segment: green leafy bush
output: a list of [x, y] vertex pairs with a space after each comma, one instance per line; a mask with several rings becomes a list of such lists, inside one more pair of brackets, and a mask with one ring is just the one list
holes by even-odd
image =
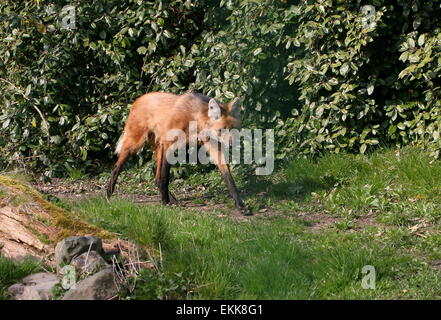
[[[284, 119], [291, 115], [292, 109], [296, 107], [297, 93], [285, 78], [284, 70], [288, 61], [290, 51], [285, 48], [285, 37], [293, 32], [297, 19], [287, 19], [285, 11], [291, 6], [285, 2], [271, 0], [257, 1], [221, 1], [219, 10], [214, 9], [208, 12], [205, 18], [208, 28], [203, 32], [200, 42], [199, 49], [201, 53], [197, 59], [196, 79], [190, 86], [194, 90], [204, 91], [214, 96], [222, 96], [226, 99], [230, 99], [236, 96], [243, 97], [243, 111], [247, 125], [254, 124], [269, 126], [273, 125], [277, 119]], [[222, 12], [223, 16], [219, 17]]]
[[[363, 153], [379, 144], [400, 146], [414, 144], [429, 148], [434, 156], [439, 156], [441, 147], [440, 132], [440, 78], [441, 46], [439, 1], [349, 0], [311, 0], [301, 1], [275, 0], [253, 1], [246, 0], [186, 1], [97, 0], [92, 2], [43, 0], [7, 1], [0, 2], [0, 142], [0, 166], [22, 166], [43, 173], [43, 177], [52, 177], [79, 170], [86, 173], [112, 162], [114, 145], [119, 137], [131, 103], [139, 96], [150, 91], [164, 91], [180, 93], [190, 89], [225, 100], [241, 96], [244, 123], [246, 127], [275, 128], [276, 158], [283, 159], [296, 152], [311, 153], [351, 151]], [[63, 27], [71, 21], [65, 9], [68, 4], [75, 10], [74, 29]], [[140, 156], [137, 163], [143, 166], [145, 157]], [[182, 167], [175, 172], [179, 175], [187, 169]]]
[[290, 131], [292, 138], [301, 142], [301, 149], [307, 152], [329, 150], [337, 152], [346, 150], [364, 153], [368, 148], [382, 142], [399, 146], [411, 143], [432, 147], [433, 155], [439, 156], [440, 146], [440, 63], [441, 59], [440, 32], [440, 19], [441, 11], [438, 1], [401, 1], [375, 0], [370, 2], [357, 0], [348, 1], [308, 0], [292, 11], [291, 15], [300, 17], [300, 26], [290, 39], [293, 44], [300, 48], [288, 66], [290, 71], [288, 78], [291, 83], [298, 82], [301, 88], [300, 100], [305, 101], [301, 116]]
[[[104, 162], [111, 162], [113, 149], [121, 131], [129, 106], [135, 98], [149, 91], [181, 92], [192, 89], [226, 100], [236, 95], [243, 97], [245, 117], [249, 126], [258, 124], [269, 126], [283, 116], [287, 116], [295, 103], [295, 91], [290, 88], [283, 72], [288, 57], [282, 38], [292, 31], [291, 21], [285, 21], [284, 9], [289, 5], [279, 1], [211, 1], [156, 1], [124, 0], [83, 2], [79, 1], [28, 1], [5, 1], [0, 4], [1, 21], [0, 28], [0, 89], [3, 93], [0, 106], [0, 133], [0, 148], [3, 155], [2, 164], [22, 165], [26, 167], [44, 171], [44, 176], [50, 177], [60, 175], [77, 167], [93, 168]], [[64, 29], [62, 23], [67, 16], [63, 9], [67, 4], [75, 7], [75, 29]], [[275, 5], [273, 10], [267, 10], [270, 5]]]
[[[130, 104], [135, 98], [148, 91], [162, 90], [179, 92], [188, 81], [193, 63], [185, 54], [191, 47], [194, 39], [200, 32], [197, 24], [203, 17], [198, 9], [198, 1], [116, 1], [78, 1], [5, 1], [0, 4], [1, 19], [0, 30], [0, 89], [2, 93], [0, 111], [0, 127], [2, 138], [0, 147], [6, 163], [19, 163], [35, 169], [46, 168], [44, 174], [49, 177], [59, 174], [72, 166], [94, 166], [98, 160], [111, 160], [114, 144], [120, 133]], [[75, 29], [64, 29], [61, 23], [66, 14], [62, 14], [64, 5], [72, 5], [75, 9]]]

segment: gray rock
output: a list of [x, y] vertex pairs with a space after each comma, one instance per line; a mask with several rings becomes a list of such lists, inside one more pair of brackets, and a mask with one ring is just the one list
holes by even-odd
[[70, 289], [66, 292], [62, 300], [107, 300], [117, 297], [118, 289], [116, 285], [114, 273], [109, 269], [105, 269], [77, 283]]
[[93, 236], [77, 236], [73, 237], [69, 237], [64, 239], [58, 243], [55, 249], [55, 261], [58, 267], [64, 264], [69, 264], [72, 260], [74, 258], [80, 255], [85, 252], [89, 251], [96, 251], [101, 254], [103, 253], [102, 241], [98, 238]]
[[15, 284], [8, 288], [8, 293], [12, 299], [19, 300], [50, 300], [52, 297], [52, 289], [55, 285], [59, 283], [59, 280], [55, 274], [51, 273], [37, 273], [26, 277], [22, 279], [21, 283]]
[[83, 274], [87, 274], [95, 272], [106, 268], [110, 268], [110, 267], [99, 253], [95, 251], [91, 251], [89, 252], [85, 252], [78, 256], [72, 259], [71, 264], [72, 265]]
[[18, 283], [9, 287], [7, 291], [9, 296], [16, 300], [18, 300], [18, 297], [22, 295], [25, 287], [22, 283]]

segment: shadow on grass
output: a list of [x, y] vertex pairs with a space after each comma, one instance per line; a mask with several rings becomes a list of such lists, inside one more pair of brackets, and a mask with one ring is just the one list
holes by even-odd
[[304, 201], [312, 193], [322, 191], [331, 190], [338, 181], [338, 180], [332, 177], [327, 177], [323, 180], [320, 180], [306, 177], [300, 180], [286, 181], [275, 182], [267, 177], [261, 176], [253, 176], [248, 178], [248, 180], [244, 182], [243, 187], [247, 197], [259, 197], [263, 195], [275, 200], [292, 200], [300, 202]]

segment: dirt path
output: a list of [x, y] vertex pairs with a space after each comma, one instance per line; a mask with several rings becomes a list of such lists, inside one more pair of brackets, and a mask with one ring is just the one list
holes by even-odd
[[[179, 207], [200, 212], [215, 213], [219, 217], [225, 217], [232, 216], [236, 219], [241, 220], [249, 220], [257, 218], [263, 218], [278, 215], [294, 214], [299, 218], [309, 222], [308, 228], [313, 232], [320, 232], [333, 227], [343, 219], [341, 217], [333, 216], [319, 208], [314, 212], [280, 212], [272, 208], [266, 208], [255, 211], [253, 215], [245, 217], [239, 212], [227, 206], [226, 203], [220, 203], [209, 197], [202, 195], [195, 190], [185, 190], [184, 192], [175, 194], [179, 201]], [[65, 201], [72, 202], [93, 197], [103, 196], [105, 193], [105, 183], [99, 182], [95, 180], [72, 180], [55, 178], [49, 183], [42, 183], [34, 184], [33, 187], [43, 194], [55, 197]], [[139, 191], [141, 186], [126, 184], [121, 184], [117, 189], [114, 195], [115, 198], [124, 199], [136, 203], [151, 205], [161, 205], [161, 200], [159, 194], [147, 194]], [[376, 221], [373, 213], [359, 218], [354, 221], [353, 229], [359, 230], [369, 225], [378, 227], [382, 225]], [[150, 193], [156, 193], [156, 188], [152, 188]]]
[[[70, 202], [94, 197], [103, 196], [105, 193], [105, 185], [91, 180], [86, 181], [82, 180], [73, 181], [55, 178], [49, 183], [41, 183], [35, 184], [32, 186], [42, 194], [52, 196]], [[184, 194], [176, 194], [179, 201], [179, 207], [199, 211], [219, 211], [218, 216], [223, 217], [223, 216], [232, 215], [240, 219], [251, 219], [256, 216], [245, 217], [235, 210], [227, 207], [225, 203], [215, 203], [208, 197], [202, 197], [204, 203], [195, 203], [196, 199], [200, 200], [202, 198], [191, 192], [187, 192]], [[159, 194], [155, 195], [151, 195], [143, 193], [130, 191], [122, 186], [112, 196], [136, 203], [141, 203], [153, 205], [157, 205], [161, 204], [161, 199]]]

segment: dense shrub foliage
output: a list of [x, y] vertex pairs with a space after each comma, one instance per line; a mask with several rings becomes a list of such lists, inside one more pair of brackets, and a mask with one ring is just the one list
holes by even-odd
[[[282, 23], [285, 4], [281, 3], [275, 11], [264, 9], [274, 1], [244, 3], [233, 9], [233, 3], [214, 2], [209, 4], [202, 1], [116, 1], [80, 1], [7, 1], [1, 3], [0, 86], [2, 94], [0, 122], [2, 137], [0, 144], [4, 163], [18, 163], [38, 169], [45, 168], [45, 176], [60, 174], [68, 168], [78, 166], [96, 166], [98, 162], [111, 160], [114, 145], [119, 136], [131, 102], [143, 93], [151, 91], [168, 91], [177, 93], [192, 89], [226, 100], [236, 95], [243, 97], [245, 117], [250, 125], [259, 122], [270, 126], [280, 115], [279, 109], [288, 114], [295, 102], [295, 93], [289, 87], [283, 71], [288, 57], [281, 43], [290, 23]], [[62, 21], [68, 15], [62, 11], [67, 4], [75, 7], [75, 30], [63, 28]], [[279, 37], [279, 49], [271, 42]], [[246, 19], [252, 16], [259, 16], [259, 24], [255, 24], [256, 19]], [[279, 95], [278, 87], [285, 91], [287, 96]], [[256, 110], [262, 110], [262, 116], [257, 116]], [[274, 19], [282, 22], [274, 26]], [[263, 40], [255, 42], [254, 37]]]
[[[307, 0], [292, 14], [300, 17], [300, 26], [291, 39], [293, 44], [301, 48], [289, 65], [289, 80], [300, 83], [301, 93], [300, 98], [304, 103], [297, 131], [292, 133], [301, 144], [300, 148], [312, 152], [325, 149], [338, 151], [345, 149], [363, 152], [370, 146], [382, 143], [401, 145], [412, 143], [430, 146], [435, 156], [439, 156], [440, 146], [441, 100], [440, 78], [441, 46], [441, 10], [439, 1], [393, 1], [385, 0], [363, 1], [325, 1]], [[371, 5], [375, 10], [366, 11], [365, 5]]]
[[[430, 148], [436, 157], [440, 149], [440, 9], [439, 1], [394, 1], [390, 0], [352, 1], [313, 0], [303, 1], [272, 0], [170, 1], [113, 0], [81, 1], [30, 0], [22, 1], [4, 0], [0, 5], [0, 165], [20, 165], [40, 171], [47, 177], [59, 175], [73, 167], [91, 169], [112, 161], [114, 145], [120, 134], [130, 105], [137, 96], [150, 91], [166, 91], [178, 93], [191, 89], [225, 100], [239, 95], [243, 102], [243, 115], [246, 127], [272, 127], [276, 129], [276, 157], [283, 158], [293, 153], [304, 152], [316, 153], [324, 150], [365, 152], [369, 147], [381, 143], [400, 145], [414, 143]], [[366, 4], [376, 8], [373, 18], [363, 11]], [[74, 8], [75, 20], [69, 19], [69, 5]]]
[[[2, 151], [8, 161], [20, 161], [37, 168], [41, 165], [47, 168], [46, 176], [65, 170], [65, 166], [92, 165], [95, 160], [110, 158], [114, 142], [119, 136], [130, 103], [138, 96], [147, 91], [162, 89], [177, 92], [188, 83], [189, 71], [194, 62], [184, 54], [191, 49], [191, 44], [199, 34], [198, 21], [204, 17], [195, 9], [197, 1], [173, 1], [165, 5], [160, 1], [92, 1], [52, 2], [22, 1], [8, 1], [1, 4], [2, 15], [0, 56], [2, 65], [0, 85], [3, 93], [1, 121], [2, 135], [6, 136]], [[75, 6], [75, 29], [63, 29], [61, 23], [64, 16], [61, 9], [67, 4]]]

